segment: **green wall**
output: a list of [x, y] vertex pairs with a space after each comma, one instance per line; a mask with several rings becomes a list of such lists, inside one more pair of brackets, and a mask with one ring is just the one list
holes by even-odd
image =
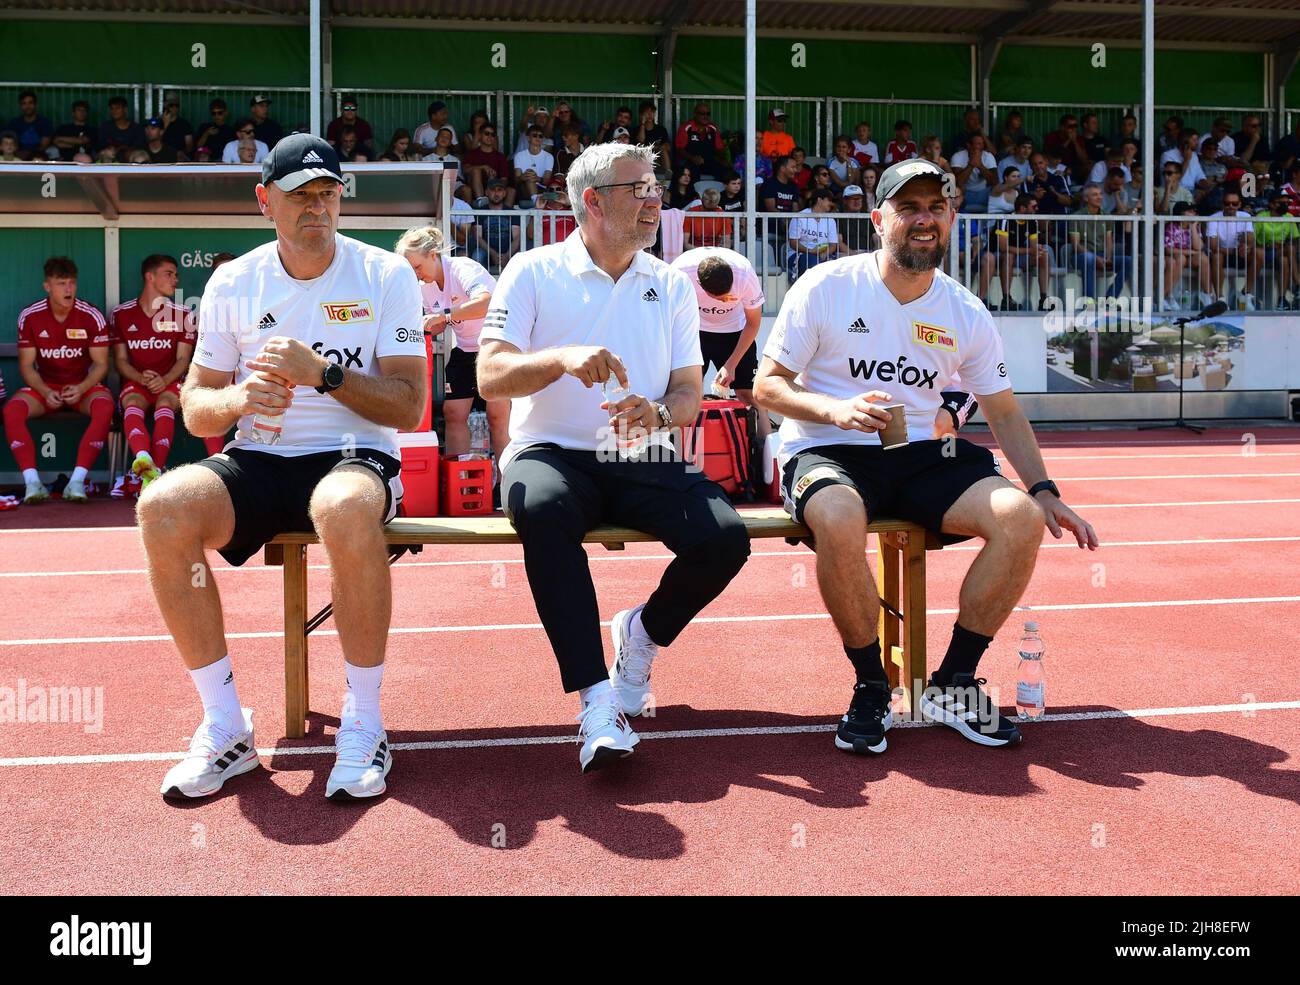
[[[993, 102], [1014, 101], [1057, 103], [1140, 103], [1142, 96], [1142, 52], [1138, 49], [1108, 47], [1105, 68], [1092, 68], [1093, 54], [1089, 45], [1070, 46], [1003, 46], [989, 84]], [[1264, 59], [1261, 53], [1238, 52], [1156, 51], [1156, 104], [1258, 107], [1264, 99]]]
[[[388, 88], [429, 90], [508, 90], [653, 92], [656, 74], [655, 37], [648, 35], [525, 33], [363, 28], [339, 28], [332, 31], [334, 87], [342, 91], [351, 88]], [[493, 67], [493, 45], [505, 44], [505, 66]]]
[[[805, 67], [794, 67], [796, 39], [759, 38], [757, 42], [757, 83], [759, 95], [920, 99], [968, 99], [970, 94], [969, 48], [965, 45], [947, 44], [803, 40]], [[673, 83], [675, 92], [717, 95], [744, 95], [744, 43], [741, 37], [686, 36], [678, 38]], [[924, 71], [917, 71], [918, 64], [924, 64]]]
[[[308, 29], [304, 26], [260, 26], [255, 29], [237, 24], [152, 23], [142, 19], [127, 21], [0, 21], [0, 50], [6, 54], [1, 72], [6, 81], [41, 82], [160, 83], [209, 86], [231, 85], [306, 86], [309, 74]], [[193, 65], [195, 44], [204, 45], [205, 66]]]

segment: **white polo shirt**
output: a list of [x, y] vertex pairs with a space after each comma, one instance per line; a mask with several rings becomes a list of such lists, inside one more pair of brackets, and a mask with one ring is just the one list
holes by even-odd
[[[425, 357], [419, 284], [407, 260], [391, 252], [336, 234], [334, 259], [323, 274], [311, 280], [296, 280], [283, 268], [274, 239], [221, 266], [208, 280], [200, 308], [199, 335], [192, 364], [234, 375], [237, 384], [253, 374], [245, 366], [272, 336], [294, 337], [349, 370], [379, 376], [378, 359], [389, 356]], [[337, 451], [347, 446], [369, 448], [397, 457], [396, 429], [372, 423], [331, 396], [299, 385], [285, 413], [280, 442], [267, 446], [249, 439], [252, 415], [240, 417], [234, 447], [285, 456]]]
[[513, 164], [520, 176], [529, 169], [534, 171], [538, 179], [542, 178], [549, 172], [554, 170], [554, 156], [544, 149], [535, 154], [531, 153], [527, 148], [516, 153], [513, 160]]
[[810, 208], [805, 208], [790, 222], [787, 233], [788, 245], [788, 254], [795, 254], [793, 243], [799, 242], [806, 250], [813, 250], [832, 245], [838, 241], [838, 228], [830, 213], [816, 213]]
[[1209, 216], [1203, 228], [1205, 237], [1217, 239], [1225, 249], [1235, 249], [1243, 238], [1254, 231], [1254, 226], [1247, 214], [1239, 210], [1237, 216], [1227, 218], [1221, 210]]
[[[694, 288], [699, 314], [701, 332], [733, 334], [744, 330], [747, 310], [762, 309], [765, 302], [764, 291], [752, 266], [745, 256], [732, 250], [719, 247], [700, 247], [684, 252], [672, 262], [671, 266], [688, 277]], [[728, 294], [736, 300], [726, 301], [709, 294], [698, 283], [698, 267], [708, 257], [721, 257], [732, 270], [732, 286]]]
[[[493, 292], [496, 283], [490, 273], [477, 262], [470, 258], [443, 256], [442, 261], [444, 285], [440, 288], [435, 282], [419, 284], [426, 311], [432, 313], [477, 299]], [[456, 347], [466, 352], [476, 352], [479, 347], [479, 337], [485, 318], [464, 320], [452, 326], [456, 341]]]
[[[881, 280], [876, 251], [821, 263], [799, 278], [786, 295], [763, 354], [798, 374], [795, 382], [808, 390], [842, 399], [874, 390], [884, 391], [906, 407], [909, 441], [930, 440], [943, 389], [953, 389], [958, 378], [978, 397], [1010, 389], [1000, 336], [989, 312], [974, 294], [938, 269], [925, 296], [901, 305]], [[880, 445], [878, 434], [786, 418], [780, 427], [782, 458], [819, 445]]]
[[[694, 290], [685, 276], [645, 251], [638, 251], [632, 263], [617, 282], [593, 263], [578, 228], [566, 240], [517, 254], [505, 267], [497, 284], [479, 341], [502, 340], [527, 353], [568, 345], [604, 346], [621, 359], [627, 370], [631, 391], [653, 400], [667, 392], [670, 374], [677, 369], [703, 366], [699, 337], [700, 323]], [[509, 428], [511, 440], [501, 457], [502, 470], [522, 448], [541, 443], [554, 443], [565, 449], [595, 451], [604, 444], [609, 433], [609, 413], [599, 407], [604, 398], [599, 386], [588, 389], [575, 377], [566, 375], [532, 395], [512, 399]]]

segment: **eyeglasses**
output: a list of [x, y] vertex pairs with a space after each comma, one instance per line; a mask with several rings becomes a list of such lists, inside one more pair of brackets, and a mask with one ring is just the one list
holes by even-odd
[[490, 130], [484, 129], [480, 131], [480, 136], [496, 136], [496, 130]]
[[649, 176], [636, 181], [593, 186], [596, 190], [625, 187], [632, 188], [634, 198], [642, 200], [662, 197], [664, 190], [653, 176]]

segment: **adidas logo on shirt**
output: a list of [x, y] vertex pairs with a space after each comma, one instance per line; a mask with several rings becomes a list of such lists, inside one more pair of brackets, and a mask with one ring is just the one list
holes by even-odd
[[38, 338], [48, 338], [49, 336], [47, 331], [42, 330], [39, 334]]
[[659, 296], [653, 287], [642, 295], [644, 301], [651, 301], [656, 302], [659, 300]]
[[302, 164], [323, 164], [322, 158], [313, 150], [307, 153], [302, 159]]
[[848, 330], [851, 333], [860, 333], [865, 334], [870, 332], [863, 319], [860, 317], [853, 321]]
[[267, 311], [257, 325], [259, 331], [264, 331], [274, 327], [278, 324], [271, 313]]

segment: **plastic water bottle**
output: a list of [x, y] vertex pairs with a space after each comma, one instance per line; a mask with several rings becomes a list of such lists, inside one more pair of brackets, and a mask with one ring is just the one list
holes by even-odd
[[1016, 694], [1017, 717], [1022, 721], [1041, 718], [1045, 712], [1045, 681], [1042, 660], [1044, 647], [1038, 631], [1038, 624], [1032, 620], [1024, 624], [1024, 632], [1019, 645], [1019, 659]]
[[284, 413], [274, 415], [254, 414], [250, 435], [252, 441], [266, 445], [273, 445], [279, 443], [284, 419]]
[[[615, 439], [620, 455], [635, 456], [645, 449], [648, 443], [648, 434], [626, 437], [621, 433], [615, 432]], [[602, 384], [602, 391], [606, 402], [612, 405], [630, 396], [632, 391], [619, 383], [616, 377], [612, 376]]]
[[486, 413], [482, 411], [471, 411], [468, 421], [470, 433], [470, 457], [478, 459], [485, 459], [489, 457], [490, 451], [490, 432]]

